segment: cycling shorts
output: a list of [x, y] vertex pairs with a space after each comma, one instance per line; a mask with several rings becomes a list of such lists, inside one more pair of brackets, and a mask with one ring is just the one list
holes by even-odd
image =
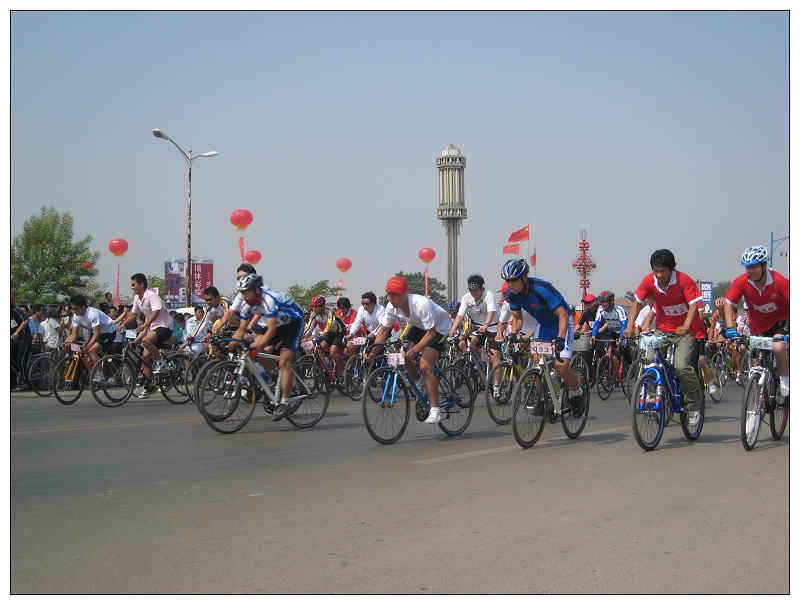
[[[416, 344], [424, 337], [427, 331], [415, 326], [411, 326], [406, 335], [407, 339]], [[437, 337], [430, 343], [426, 346], [441, 353], [449, 335], [437, 333]]]

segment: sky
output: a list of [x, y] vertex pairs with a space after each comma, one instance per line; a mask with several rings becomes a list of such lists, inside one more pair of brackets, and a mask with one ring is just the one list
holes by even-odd
[[[101, 251], [98, 280], [114, 292], [119, 262], [122, 294], [127, 296], [132, 273], [163, 274], [164, 260], [186, 257], [187, 165], [175, 146], [151, 134], [158, 127], [188, 153], [218, 152], [217, 157], [196, 159], [192, 172], [192, 252], [200, 259], [214, 259], [216, 284], [223, 293], [234, 291], [240, 237], [263, 256], [256, 269], [278, 290], [344, 278], [345, 295], [355, 302], [366, 289], [382, 294], [391, 275], [424, 270], [417, 251], [426, 246], [436, 250], [429, 275], [447, 283], [447, 244], [444, 226], [436, 217], [439, 195], [436, 159], [450, 143], [466, 156], [465, 199], [468, 214], [458, 240], [460, 298], [469, 274], [480, 273], [494, 291], [501, 286], [502, 249], [512, 231], [530, 224], [530, 243], [521, 247], [525, 257], [537, 251], [536, 275], [551, 282], [576, 306], [582, 291], [573, 265], [584, 229], [596, 267], [588, 291], [613, 290], [620, 298], [650, 272], [649, 255], [659, 247], [673, 250], [680, 270], [702, 281], [733, 280], [741, 271], [741, 251], [789, 235], [789, 12], [707, 12], [450, 12], [287, 11], [271, 12], [18, 12], [10, 14], [10, 239], [21, 232], [25, 220], [47, 205], [72, 214], [76, 238], [92, 235], [91, 249]], [[255, 220], [243, 233], [235, 231], [228, 218], [239, 207], [252, 211]], [[126, 238], [130, 248], [122, 259], [113, 258], [107, 247], [113, 238]], [[774, 268], [788, 275], [788, 257], [775, 257]], [[345, 276], [334, 265], [343, 256], [353, 262]]]

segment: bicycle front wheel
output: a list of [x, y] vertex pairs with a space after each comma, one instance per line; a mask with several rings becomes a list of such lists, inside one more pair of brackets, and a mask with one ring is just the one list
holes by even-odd
[[192, 396], [188, 389], [185, 379], [188, 368], [192, 357], [184, 353], [177, 353], [166, 359], [166, 367], [161, 373], [158, 379], [159, 389], [166, 400], [173, 404], [184, 404], [191, 400]]
[[58, 362], [51, 355], [43, 355], [35, 360], [31, 365], [29, 371], [28, 383], [34, 392], [41, 396], [48, 396], [53, 394], [53, 378], [54, 370]]
[[606, 354], [598, 361], [596, 372], [596, 384], [598, 395], [602, 400], [606, 400], [610, 397], [615, 385], [614, 371], [612, 361], [610, 356]]
[[85, 384], [86, 371], [81, 361], [74, 355], [69, 355], [58, 362], [53, 373], [53, 379], [54, 393], [58, 401], [64, 405], [70, 405], [79, 399], [83, 391]]
[[[722, 398], [723, 384], [722, 380], [716, 368], [713, 364], [708, 364], [708, 371], [704, 368], [702, 369], [708, 389], [709, 395], [714, 402], [720, 402]], [[712, 384], [714, 388], [712, 389]]]
[[727, 362], [723, 353], [718, 351], [711, 357], [711, 365], [715, 368], [716, 372], [720, 379], [722, 386], [726, 383], [729, 375]]
[[629, 367], [625, 377], [625, 391], [629, 405], [632, 399], [634, 392], [635, 386], [642, 374], [646, 363], [644, 358], [638, 357], [634, 359]]
[[505, 425], [511, 422], [513, 404], [512, 399], [512, 394], [518, 378], [514, 364], [508, 360], [493, 367], [490, 373], [485, 395], [486, 405], [489, 415], [494, 422], [500, 425]]
[[326, 412], [329, 402], [331, 391], [326, 377], [321, 368], [316, 363], [308, 361], [296, 364], [294, 369], [295, 381], [292, 397], [302, 397], [299, 403], [292, 407], [292, 411], [285, 416], [289, 422], [299, 428], [310, 428], [319, 422]]
[[[577, 377], [580, 385], [583, 389], [584, 395], [582, 403], [578, 405], [573, 401], [570, 409], [562, 410], [561, 420], [563, 429], [566, 435], [571, 439], [576, 439], [584, 429], [588, 418], [590, 394], [590, 390], [586, 376], [581, 368], [575, 368], [573, 371]], [[562, 390], [562, 397], [568, 397], [569, 390], [565, 385]]]
[[645, 451], [652, 451], [657, 447], [663, 434], [663, 429], [665, 425], [665, 406], [667, 402], [662, 400], [660, 387], [656, 382], [653, 375], [645, 372], [638, 380], [631, 395], [632, 423], [633, 434], [640, 447]]
[[361, 355], [356, 355], [349, 358], [345, 366], [345, 389], [349, 397], [355, 401], [359, 401], [363, 392], [364, 384], [364, 364]]
[[514, 437], [518, 444], [524, 448], [531, 448], [541, 436], [549, 408], [551, 404], [548, 391], [537, 368], [530, 368], [522, 374], [518, 381], [512, 397], [513, 401], [512, 426]]
[[[788, 421], [789, 409], [785, 399], [779, 392], [777, 383], [773, 386], [775, 393], [775, 397], [769, 409], [770, 427], [771, 434], [774, 440], [780, 440], [784, 433]], [[773, 381], [778, 379], [773, 378]]]
[[254, 411], [256, 400], [256, 389], [251, 383], [248, 374], [236, 374], [240, 362], [234, 361], [223, 361], [210, 367], [203, 377], [199, 386], [197, 403], [201, 408], [204, 419], [211, 428], [221, 433], [233, 433], [244, 427], [250, 419]]
[[362, 408], [365, 425], [369, 433], [375, 441], [383, 445], [395, 443], [402, 436], [408, 425], [410, 410], [410, 402], [408, 388], [396, 369], [386, 366], [375, 369], [367, 376], [362, 397]]
[[439, 383], [439, 404], [441, 420], [439, 424], [440, 429], [449, 436], [456, 436], [462, 434], [470, 423], [474, 408], [475, 390], [472, 382], [465, 371], [455, 365], [451, 365], [443, 370], [435, 372]]
[[750, 377], [746, 383], [744, 395], [741, 408], [741, 439], [744, 449], [748, 451], [752, 450], [756, 443], [764, 413], [761, 392], [761, 386], [759, 383], [759, 375], [755, 374], [754, 376]]
[[705, 401], [703, 390], [700, 390], [701, 399], [700, 399], [699, 416], [698, 422], [693, 426], [689, 424], [689, 411], [680, 411], [680, 421], [681, 427], [686, 438], [690, 441], [696, 440], [700, 435], [704, 423]]
[[111, 408], [120, 406], [128, 401], [134, 390], [136, 379], [136, 372], [132, 363], [126, 360], [120, 355], [106, 355], [92, 368], [91, 381], [93, 385], [92, 394], [96, 401], [103, 406]]

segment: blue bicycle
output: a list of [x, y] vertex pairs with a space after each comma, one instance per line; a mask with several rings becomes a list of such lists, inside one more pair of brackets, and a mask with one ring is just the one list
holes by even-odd
[[664, 335], [640, 335], [640, 350], [653, 351], [653, 361], [645, 365], [642, 373], [630, 395], [632, 412], [632, 426], [635, 439], [641, 448], [646, 451], [654, 450], [661, 440], [668, 415], [679, 413], [680, 423], [684, 434], [690, 442], [698, 438], [702, 430], [704, 419], [704, 399], [701, 392], [699, 418], [696, 423], [690, 424], [689, 414], [683, 403], [683, 396], [680, 383], [675, 375], [674, 366], [674, 346], [669, 346], [666, 354], [661, 350], [664, 346]]
[[[373, 369], [366, 378], [362, 396], [363, 417], [369, 434], [381, 445], [396, 443], [407, 428], [410, 414], [410, 402], [412, 397], [416, 398], [415, 411], [417, 419], [424, 422], [430, 410], [429, 396], [421, 393], [405, 368], [403, 341], [388, 343], [386, 365]], [[439, 383], [439, 410], [442, 418], [438, 425], [444, 433], [453, 436], [461, 435], [469, 424], [473, 413], [475, 394], [471, 381], [463, 369], [452, 365], [442, 369], [435, 365], [434, 371]]]

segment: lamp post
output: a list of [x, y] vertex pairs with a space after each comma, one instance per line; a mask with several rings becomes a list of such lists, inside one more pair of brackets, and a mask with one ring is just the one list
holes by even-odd
[[187, 214], [187, 245], [186, 268], [186, 307], [192, 307], [192, 290], [191, 233], [191, 176], [193, 163], [197, 158], [206, 157], [213, 157], [219, 154], [215, 151], [207, 152], [196, 156], [192, 156], [192, 150], [188, 149], [188, 154], [160, 129], [153, 129], [154, 136], [171, 142], [178, 149], [188, 165], [188, 191]]
[[774, 238], [774, 232], [771, 232], [770, 237], [770, 247], [769, 266], [771, 270], [773, 266], [773, 260], [774, 252], [779, 246], [782, 242], [789, 239], [789, 236], [777, 239]]

